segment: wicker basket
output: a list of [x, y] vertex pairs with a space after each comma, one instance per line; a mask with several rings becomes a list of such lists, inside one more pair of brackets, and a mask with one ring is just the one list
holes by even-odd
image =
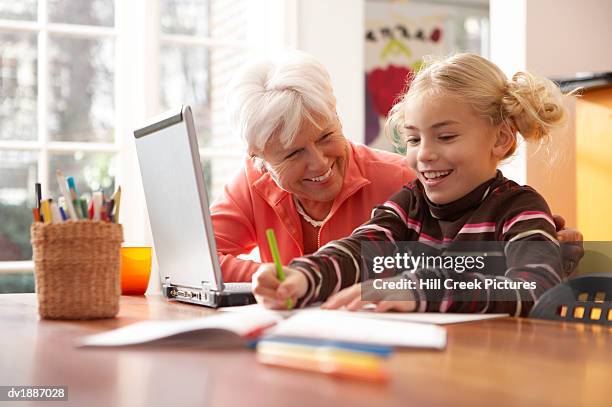
[[120, 249], [123, 237], [121, 224], [83, 220], [56, 224], [44, 224], [37, 222], [31, 226], [31, 238], [40, 317], [48, 319], [94, 319], [115, 317], [119, 310], [120, 286]]

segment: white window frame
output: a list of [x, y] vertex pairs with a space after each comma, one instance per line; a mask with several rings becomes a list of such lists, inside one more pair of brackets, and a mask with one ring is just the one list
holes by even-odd
[[[47, 195], [49, 185], [56, 180], [49, 174], [49, 154], [59, 152], [92, 152], [119, 153], [121, 149], [121, 144], [118, 136], [113, 142], [105, 143], [71, 142], [51, 141], [48, 134], [47, 121], [48, 116], [47, 111], [49, 74], [48, 73], [48, 39], [50, 34], [58, 34], [75, 38], [115, 39], [115, 45], [118, 43], [117, 15], [115, 11], [115, 27], [107, 27], [54, 23], [48, 22], [47, 6], [48, 0], [38, 0], [37, 21], [5, 20], [0, 20], [0, 32], [7, 32], [14, 33], [19, 32], [37, 34], [37, 84], [38, 88], [37, 101], [37, 139], [33, 141], [0, 140], [0, 152], [5, 150], [34, 152], [38, 154], [37, 165], [37, 172], [38, 180], [42, 185], [43, 196]], [[0, 273], [19, 272], [33, 272], [33, 261], [0, 261]], [[117, 71], [115, 68], [115, 104], [119, 97], [118, 90]], [[119, 124], [116, 107], [115, 117], [116, 129], [118, 134]]]

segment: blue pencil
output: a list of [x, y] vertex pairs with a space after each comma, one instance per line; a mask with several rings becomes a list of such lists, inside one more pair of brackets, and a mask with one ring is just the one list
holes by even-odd
[[248, 345], [254, 348], [258, 342], [270, 342], [291, 344], [315, 347], [325, 347], [334, 348], [358, 352], [368, 353], [383, 357], [389, 357], [393, 352], [393, 348], [388, 346], [353, 343], [305, 338], [281, 337], [264, 337]]

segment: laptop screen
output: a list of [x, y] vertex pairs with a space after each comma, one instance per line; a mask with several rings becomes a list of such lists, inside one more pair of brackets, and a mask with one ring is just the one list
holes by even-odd
[[185, 287], [200, 288], [204, 285], [219, 292], [222, 283], [206, 190], [203, 177], [191, 110], [188, 105], [179, 110], [175, 110], [159, 117], [146, 126], [134, 132], [138, 157], [147, 206], [160, 273], [161, 282]]

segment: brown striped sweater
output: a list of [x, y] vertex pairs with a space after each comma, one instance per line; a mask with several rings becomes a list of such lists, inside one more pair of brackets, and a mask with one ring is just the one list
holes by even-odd
[[416, 302], [418, 311], [439, 312], [470, 312], [507, 313], [525, 316], [543, 292], [562, 281], [561, 255], [554, 222], [549, 208], [543, 197], [530, 187], [521, 186], [507, 179], [498, 171], [496, 177], [482, 184], [462, 198], [445, 205], [436, 205], [427, 199], [420, 181], [416, 180], [406, 185], [384, 203], [373, 210], [371, 219], [356, 229], [351, 236], [328, 243], [314, 254], [294, 259], [289, 265], [305, 274], [309, 283], [308, 290], [298, 305], [323, 301], [336, 292], [368, 277], [363, 269], [367, 263], [361, 256], [363, 243], [380, 246], [380, 251], [390, 255], [388, 247], [400, 242], [416, 241], [442, 252], [461, 242], [499, 242], [502, 260], [506, 262], [501, 273], [486, 268], [478, 272], [457, 273], [452, 270], [437, 268], [419, 268], [406, 276], [413, 280], [448, 280], [465, 282], [492, 279], [502, 282], [535, 283], [535, 288], [527, 289], [524, 284], [515, 289], [499, 288], [459, 288], [436, 290], [410, 289], [410, 299]]

